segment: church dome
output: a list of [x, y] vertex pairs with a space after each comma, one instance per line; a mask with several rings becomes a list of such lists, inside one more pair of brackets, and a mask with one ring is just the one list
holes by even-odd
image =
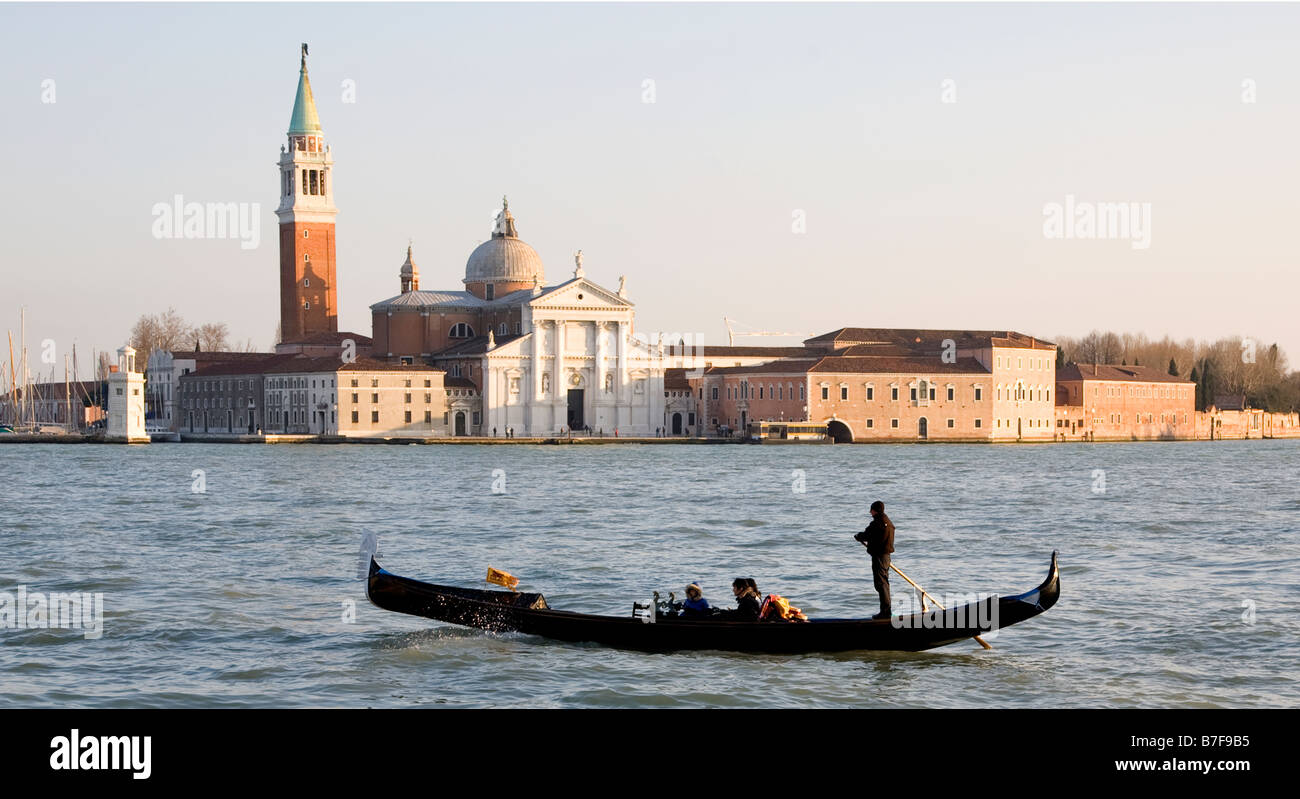
[[513, 219], [508, 209], [508, 203], [503, 203], [503, 209], [499, 213], [490, 239], [477, 247], [468, 258], [464, 283], [520, 283], [531, 284], [544, 282], [544, 268], [539, 254], [529, 245], [518, 238]]

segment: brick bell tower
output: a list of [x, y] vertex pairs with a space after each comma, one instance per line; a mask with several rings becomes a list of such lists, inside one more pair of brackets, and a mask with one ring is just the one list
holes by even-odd
[[306, 63], [308, 48], [303, 43], [299, 81], [288, 133], [287, 147], [283, 146], [278, 164], [281, 176], [279, 204], [276, 211], [279, 222], [280, 254], [281, 342], [300, 340], [322, 332], [337, 332], [338, 303], [336, 285], [335, 206], [333, 201], [332, 160], [330, 149], [325, 143], [309, 81]]

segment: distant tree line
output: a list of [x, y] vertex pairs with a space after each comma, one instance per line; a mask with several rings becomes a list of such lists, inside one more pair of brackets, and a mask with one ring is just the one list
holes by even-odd
[[[183, 351], [201, 350], [207, 352], [233, 350], [228, 327], [225, 323], [213, 322], [193, 326], [172, 308], [168, 308], [164, 313], [141, 315], [132, 328], [130, 338], [131, 344], [137, 351], [137, 368], [143, 369], [151, 354], [156, 350]], [[244, 344], [236, 346], [235, 351], [250, 352], [257, 351], [250, 338]]]
[[1278, 412], [1300, 411], [1300, 371], [1290, 371], [1286, 357], [1276, 343], [1265, 344], [1258, 340], [1238, 337], [1223, 338], [1213, 342], [1188, 339], [1177, 341], [1167, 337], [1153, 341], [1143, 334], [1094, 331], [1081, 338], [1058, 336], [1057, 368], [1069, 362], [1084, 364], [1145, 365], [1196, 383], [1196, 410], [1205, 410], [1219, 396], [1244, 396], [1252, 407]]

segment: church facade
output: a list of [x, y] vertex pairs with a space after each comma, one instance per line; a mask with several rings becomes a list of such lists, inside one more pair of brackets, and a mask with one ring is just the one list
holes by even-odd
[[399, 270], [400, 294], [372, 305], [372, 355], [407, 363], [426, 362], [447, 372], [447, 386], [472, 386], [468, 409], [476, 421], [465, 434], [535, 436], [584, 431], [606, 435], [652, 435], [663, 425], [665, 357], [659, 346], [634, 336], [634, 307], [628, 298], [624, 278], [616, 291], [588, 279], [578, 251], [571, 277], [548, 285], [542, 260], [535, 250], [520, 238], [507, 202], [503, 203], [490, 238], [470, 253], [460, 289], [423, 290], [411, 248]]

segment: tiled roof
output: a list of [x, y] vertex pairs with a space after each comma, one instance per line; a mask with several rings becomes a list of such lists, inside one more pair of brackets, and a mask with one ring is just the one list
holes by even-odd
[[220, 361], [201, 366], [187, 375], [180, 376], [181, 380], [218, 376], [235, 375], [257, 375], [265, 373], [281, 362], [292, 360], [298, 357], [292, 354], [276, 354], [270, 355], [259, 353], [257, 359], [245, 359], [230, 361]]
[[478, 308], [487, 303], [467, 291], [438, 291], [418, 290], [403, 293], [371, 305], [371, 310], [382, 310], [390, 308], [419, 308], [428, 306]]
[[819, 360], [808, 371], [812, 373], [904, 374], [912, 373], [925, 374], [950, 374], [989, 375], [990, 373], [980, 362], [973, 358], [959, 358], [955, 362], [949, 363], [937, 358], [828, 356]]
[[806, 372], [821, 359], [815, 358], [807, 358], [803, 359], [784, 359], [746, 366], [711, 367], [706, 370], [706, 374], [713, 375], [753, 374], [801, 374]]
[[318, 345], [341, 345], [344, 340], [350, 339], [359, 345], [368, 345], [372, 343], [372, 339], [368, 336], [351, 332], [319, 332], [306, 337], [280, 343], [285, 344]]
[[930, 351], [941, 349], [945, 340], [951, 339], [959, 347], [984, 345], [990, 343], [997, 346], [1054, 350], [1054, 343], [1013, 331], [864, 328], [845, 327], [808, 339], [804, 342], [806, 346], [824, 348], [828, 346], [852, 344], [898, 344], [909, 348]]
[[197, 363], [204, 362], [220, 362], [253, 361], [273, 356], [276, 353], [260, 352], [197, 351], [191, 350], [171, 350], [170, 353], [174, 360], [193, 360]]
[[1142, 366], [1077, 364], [1072, 362], [1057, 370], [1056, 377], [1058, 381], [1094, 380], [1115, 381], [1179, 383], [1191, 385], [1192, 381], [1175, 376], [1157, 368]]
[[1216, 395], [1213, 404], [1218, 410], [1229, 410], [1242, 411], [1247, 409], [1248, 405], [1245, 395]]
[[448, 376], [444, 378], [444, 388], [456, 388], [477, 390], [478, 386], [470, 379], [463, 377], [458, 377]]
[[[484, 335], [471, 338], [440, 351], [431, 356], [435, 358], [458, 356], [481, 355], [487, 353], [488, 336]], [[522, 337], [513, 335], [504, 335], [502, 336], [494, 336], [496, 347]]]
[[482, 308], [505, 307], [521, 305], [538, 297], [544, 296], [562, 288], [577, 279], [572, 278], [558, 284], [543, 287], [540, 295], [534, 295], [531, 288], [517, 290], [488, 301], [480, 298], [467, 291], [461, 290], [438, 291], [434, 290], [420, 290], [403, 293], [371, 305], [370, 310], [383, 310], [393, 308], [453, 307], [462, 308]]
[[685, 375], [686, 370], [683, 368], [669, 368], [664, 370], [664, 386], [665, 390], [690, 390], [691, 386]]
[[672, 346], [665, 347], [665, 355], [679, 355], [696, 356], [706, 359], [724, 359], [730, 357], [762, 357], [783, 358], [817, 356], [825, 350], [796, 346], [725, 346], [704, 344], [698, 347], [688, 345], [683, 348]]

